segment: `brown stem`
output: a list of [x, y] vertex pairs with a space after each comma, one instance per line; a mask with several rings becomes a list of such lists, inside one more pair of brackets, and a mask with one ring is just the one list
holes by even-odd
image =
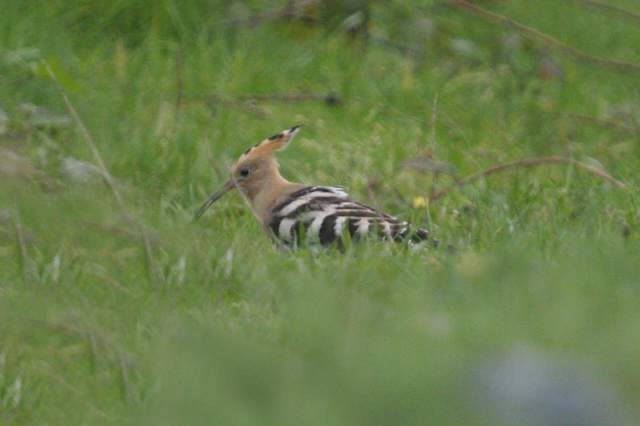
[[208, 96], [204, 99], [208, 106], [215, 112], [219, 104], [229, 107], [240, 108], [248, 110], [259, 116], [263, 116], [265, 114], [258, 104], [271, 102], [286, 103], [317, 102], [322, 102], [328, 106], [336, 106], [343, 102], [340, 95], [334, 92], [330, 92], [325, 95], [312, 93], [295, 93], [273, 94], [266, 94], [244, 95], [235, 97], [231, 97], [220, 94], [213, 94]]
[[54, 72], [48, 62], [43, 60], [43, 64], [47, 72], [61, 96], [66, 106], [81, 132], [101, 172], [103, 178], [112, 191], [118, 204], [124, 209], [124, 202], [111, 175], [108, 170], [97, 147], [97, 145], [88, 129], [80, 117], [63, 88]]
[[37, 279], [37, 276], [33, 262], [28, 253], [26, 240], [17, 208], [16, 209], [16, 214], [13, 220], [13, 224], [19, 251], [19, 264], [21, 269], [23, 280], [25, 284]]
[[573, 1], [595, 9], [598, 9], [609, 14], [623, 17], [634, 21], [640, 23], [640, 14], [635, 13], [628, 10], [624, 9], [611, 5], [605, 4], [595, 0], [571, 0]]
[[539, 157], [529, 158], [512, 162], [493, 165], [489, 168], [466, 177], [457, 181], [454, 186], [433, 192], [429, 198], [435, 200], [446, 195], [455, 189], [482, 179], [496, 173], [501, 172], [518, 167], [531, 167], [548, 164], [572, 164], [588, 172], [597, 176], [602, 179], [615, 185], [620, 188], [627, 188], [626, 184], [616, 179], [601, 169], [573, 159], [559, 156], [550, 156], [546, 157]]
[[341, 98], [339, 94], [332, 92], [327, 93], [326, 95], [311, 93], [305, 93], [301, 92], [301, 93], [270, 94], [262, 95], [250, 95], [237, 97], [236, 99], [240, 101], [265, 102], [282, 102], [287, 103], [315, 101], [321, 101], [329, 105], [335, 105], [341, 103]]
[[182, 48], [178, 48], [176, 52], [175, 63], [176, 92], [175, 103], [176, 115], [180, 117], [184, 101], [184, 56]]
[[619, 72], [640, 72], [640, 65], [638, 64], [614, 60], [605, 59], [592, 56], [553, 37], [534, 28], [527, 26], [508, 17], [484, 9], [466, 0], [450, 0], [449, 4], [458, 7], [474, 14], [482, 18], [487, 21], [497, 23], [506, 27], [510, 27], [529, 37], [540, 41], [550, 47], [563, 52], [576, 61], [587, 63], [591, 65]]
[[570, 118], [579, 121], [596, 126], [609, 129], [616, 130], [632, 134], [636, 134], [636, 130], [629, 125], [625, 123], [618, 120], [612, 120], [602, 119], [583, 114], [576, 113], [570, 112], [560, 112], [548, 111], [547, 114]]
[[129, 212], [122, 196], [119, 191], [115, 181], [107, 168], [97, 147], [97, 144], [75, 108], [71, 102], [68, 96], [48, 62], [43, 60], [42, 62], [47, 72], [61, 96], [68, 110], [76, 123], [82, 134], [93, 155], [94, 159], [97, 164], [103, 178], [111, 190], [118, 206], [122, 211], [126, 220], [136, 228], [140, 234], [142, 244], [144, 249], [146, 265], [151, 276], [158, 280], [162, 278], [160, 271], [156, 264], [152, 255], [150, 239], [144, 227], [138, 222], [134, 218]]

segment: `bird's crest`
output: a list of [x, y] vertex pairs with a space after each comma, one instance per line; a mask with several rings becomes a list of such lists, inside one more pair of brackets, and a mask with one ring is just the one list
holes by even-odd
[[408, 238], [413, 244], [430, 238], [426, 230], [419, 229], [411, 235], [408, 222], [398, 219], [352, 199], [342, 188], [327, 186], [313, 186], [290, 182], [280, 175], [277, 162], [272, 154], [287, 147], [302, 126], [295, 126], [266, 139], [244, 152], [230, 171], [231, 176], [218, 190], [212, 193], [195, 215], [198, 219], [205, 210], [229, 191], [238, 189], [258, 220], [274, 239], [290, 247], [296, 247], [300, 238], [310, 243], [320, 243], [321, 245], [342, 244], [342, 237], [349, 239], [373, 235], [386, 240], [401, 241]]
[[297, 125], [289, 129], [285, 130], [262, 141], [246, 150], [239, 158], [238, 162], [251, 158], [255, 158], [272, 154], [277, 151], [285, 149], [297, 133], [302, 126], [301, 125]]

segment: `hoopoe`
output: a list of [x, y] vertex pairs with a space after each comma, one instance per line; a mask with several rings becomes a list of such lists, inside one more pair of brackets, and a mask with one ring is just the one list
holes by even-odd
[[304, 242], [328, 245], [334, 243], [341, 244], [343, 236], [348, 232], [350, 238], [355, 239], [371, 235], [392, 241], [401, 241], [407, 239], [414, 244], [429, 239], [428, 231], [418, 228], [411, 236], [408, 222], [398, 219], [352, 199], [343, 188], [328, 186], [313, 186], [290, 182], [281, 176], [274, 154], [287, 147], [302, 126], [295, 126], [264, 140], [245, 151], [231, 168], [230, 177], [220, 190], [213, 193], [196, 213], [195, 218], [199, 218], [207, 209], [227, 192], [233, 189], [238, 189], [257, 219], [268, 234], [276, 241], [293, 248]]

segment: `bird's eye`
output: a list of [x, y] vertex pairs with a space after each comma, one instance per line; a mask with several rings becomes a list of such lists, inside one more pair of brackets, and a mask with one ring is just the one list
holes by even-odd
[[240, 171], [240, 177], [245, 178], [249, 176], [250, 172], [249, 168], [242, 168]]

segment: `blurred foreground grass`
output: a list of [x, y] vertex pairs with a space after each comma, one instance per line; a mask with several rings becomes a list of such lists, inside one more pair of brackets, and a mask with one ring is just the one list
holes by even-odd
[[[639, 167], [637, 73], [618, 73], [571, 61], [535, 42], [437, 2], [333, 2], [294, 10], [293, 17], [273, 17], [287, 2], [109, 2], [76, 0], [58, 4], [9, 2], [0, 16], [0, 424], [427, 424], [562, 424], [558, 418], [585, 417], [570, 424], [623, 424], [635, 414], [640, 396], [640, 303], [637, 172]], [[226, 167], [250, 144], [300, 121], [307, 127], [281, 159], [284, 174], [297, 181], [347, 186], [356, 197], [432, 229], [443, 249], [410, 251], [381, 244], [356, 246], [346, 253], [280, 252], [273, 249], [238, 196], [228, 197], [196, 224], [191, 214], [209, 192], [223, 180]], [[573, 3], [487, 1], [483, 6], [531, 25], [597, 57], [640, 63], [640, 32], [631, 23]], [[429, 157], [461, 177], [499, 163], [540, 155], [563, 155], [603, 169], [629, 185], [625, 191], [573, 166], [552, 165], [497, 174], [430, 203], [413, 202], [455, 182], [453, 176], [425, 174], [403, 167], [404, 160]], [[124, 212], [102, 181], [91, 154], [42, 62], [48, 62], [90, 131], [125, 201]], [[370, 37], [344, 29], [368, 21]], [[611, 1], [638, 14], [635, 2]]]

